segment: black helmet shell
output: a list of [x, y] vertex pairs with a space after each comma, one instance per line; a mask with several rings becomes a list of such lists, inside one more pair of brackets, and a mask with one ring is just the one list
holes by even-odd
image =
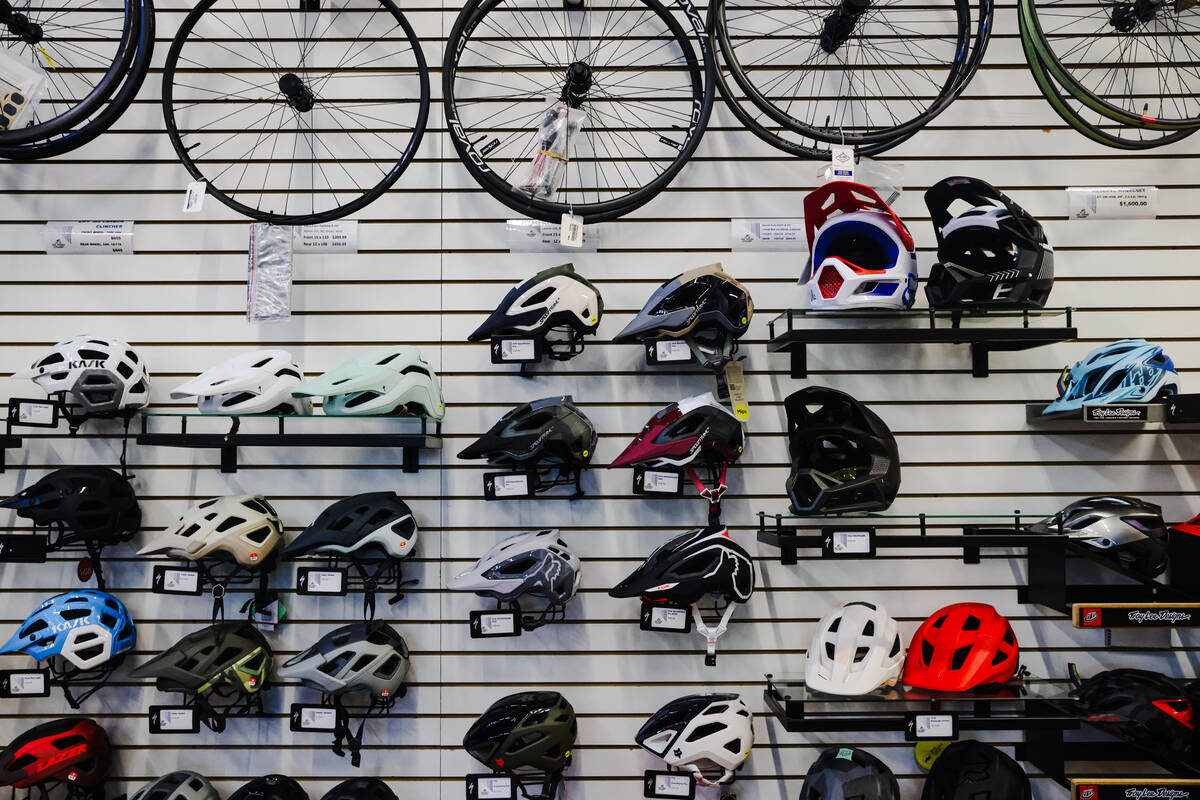
[[934, 762], [925, 781], [921, 800], [1031, 800], [1031, 787], [1027, 775], [1015, 760], [993, 746], [974, 740], [961, 740], [950, 745]]
[[0, 502], [0, 507], [16, 509], [19, 516], [30, 520], [37, 526], [60, 526], [62, 533], [56, 544], [63, 545], [86, 541], [93, 541], [110, 544], [128, 539], [140, 527], [141, 511], [129, 481], [116, 471], [96, 466], [58, 468], [17, 494]]
[[545, 465], [585, 466], [592, 459], [598, 436], [590, 420], [575, 406], [570, 395], [539, 399], [510, 410], [485, 434], [458, 454], [459, 459], [487, 458], [490, 463], [517, 467]]
[[417, 523], [407, 503], [394, 492], [383, 491], [359, 494], [336, 501], [321, 512], [317, 519], [283, 548], [284, 557], [293, 558], [318, 553], [335, 553], [350, 554], [367, 559], [380, 558], [404, 558], [411, 554], [418, 532]]
[[900, 800], [900, 793], [897, 779], [887, 765], [866, 750], [849, 747], [832, 747], [822, 752], [806, 773], [799, 800]]
[[377, 778], [369, 777], [367, 778], [353, 778], [338, 784], [324, 794], [321, 800], [397, 800], [397, 796], [388, 784]]
[[275, 774], [268, 775], [254, 779], [240, 787], [230, 796], [228, 800], [309, 800], [308, 794], [297, 781], [287, 776]]
[[577, 733], [577, 723], [574, 709], [560, 693], [552, 691], [536, 691], [509, 695], [493, 703], [472, 725], [464, 737], [463, 746], [472, 757], [496, 771], [510, 772], [525, 767], [537, 769], [549, 773], [560, 773], [568, 764]]
[[1184, 757], [1194, 741], [1193, 710], [1187, 687], [1181, 682], [1150, 670], [1123, 668], [1104, 671], [1082, 682], [1073, 694], [1087, 715], [1104, 719], [1089, 720], [1092, 724], [1124, 738], [1154, 749], [1163, 748], [1172, 758]]
[[754, 591], [755, 579], [753, 565], [747, 552], [730, 537], [726, 528], [718, 524], [683, 533], [655, 550], [642, 565], [609, 592], [610, 596], [621, 598], [643, 596], [650, 602], [666, 602], [689, 605], [711, 594], [717, 594], [732, 602], [747, 602]]

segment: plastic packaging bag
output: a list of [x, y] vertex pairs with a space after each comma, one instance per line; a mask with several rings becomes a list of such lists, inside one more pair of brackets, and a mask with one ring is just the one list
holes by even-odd
[[571, 141], [578, 132], [586, 115], [586, 111], [580, 108], [573, 108], [555, 98], [547, 98], [547, 106], [538, 129], [539, 139], [539, 149], [532, 162], [524, 180], [518, 185], [519, 189], [541, 199], [551, 199], [559, 187], [569, 162]]
[[46, 73], [37, 65], [21, 59], [13, 52], [0, 47], [0, 131], [23, 127], [31, 122], [34, 111], [45, 93], [48, 82]]
[[[885, 163], [866, 157], [858, 158], [855, 168], [855, 182], [873, 188], [888, 205], [893, 204], [903, 191], [905, 168], [903, 163]], [[826, 166], [818, 176], [824, 183], [832, 180], [832, 166]]]
[[292, 259], [293, 230], [291, 226], [282, 226], [265, 223], [251, 223], [249, 252], [247, 321], [252, 322], [286, 321], [291, 315]]

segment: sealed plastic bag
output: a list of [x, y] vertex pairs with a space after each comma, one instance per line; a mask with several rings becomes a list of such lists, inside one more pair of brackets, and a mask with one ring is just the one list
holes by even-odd
[[583, 108], [572, 108], [556, 98], [547, 98], [547, 105], [538, 129], [539, 148], [523, 181], [518, 185], [519, 189], [541, 199], [551, 199], [560, 186], [570, 159], [571, 141], [578, 132], [587, 113]]
[[252, 322], [264, 322], [285, 320], [291, 317], [292, 255], [293, 231], [292, 226], [282, 226], [265, 223], [252, 223], [250, 237], [248, 281], [248, 302], [247, 321]]

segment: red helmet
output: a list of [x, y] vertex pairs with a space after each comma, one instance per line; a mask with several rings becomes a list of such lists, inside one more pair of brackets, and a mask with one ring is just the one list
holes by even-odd
[[965, 691], [984, 684], [1006, 682], [1015, 674], [1018, 665], [1019, 647], [1009, 622], [990, 605], [983, 603], [959, 603], [945, 607], [931, 615], [917, 630], [909, 647], [902, 679], [903, 684], [915, 687], [950, 692]]
[[72, 717], [55, 720], [38, 725], [18, 736], [0, 755], [0, 784], [23, 788], [53, 780], [64, 781], [82, 786], [91, 786], [104, 781], [110, 767], [111, 755], [108, 737], [104, 729], [90, 718]]
[[659, 411], [646, 424], [641, 432], [610, 465], [614, 467], [635, 464], [648, 467], [685, 466], [695, 461], [734, 462], [740, 455], [744, 446], [744, 436], [742, 424], [733, 413], [717, 402], [710, 392], [684, 399]]

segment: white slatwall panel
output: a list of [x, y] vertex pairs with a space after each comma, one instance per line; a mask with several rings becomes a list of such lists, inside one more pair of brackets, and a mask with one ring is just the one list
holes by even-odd
[[[272, 498], [293, 534], [336, 498], [362, 491], [394, 489], [409, 500], [422, 526], [421, 550], [408, 571], [422, 582], [401, 605], [379, 611], [403, 632], [414, 652], [413, 685], [394, 718], [370, 723], [361, 772], [391, 780], [401, 797], [461, 797], [461, 775], [479, 768], [458, 746], [471, 720], [498, 696], [524, 688], [559, 688], [581, 713], [580, 740], [567, 788], [576, 800], [637, 796], [640, 772], [656, 762], [631, 744], [634, 731], [665, 699], [709, 687], [740, 692], [761, 712], [762, 674], [798, 670], [816, 621], [831, 607], [851, 599], [885, 600], [908, 636], [928, 613], [949, 602], [974, 598], [992, 603], [1013, 620], [1026, 663], [1037, 676], [1062, 676], [1069, 661], [1083, 669], [1140, 664], [1190, 676], [1198, 640], [1161, 657], [1104, 653], [1100, 633], [1075, 631], [1061, 615], [1015, 602], [1023, 563], [998, 556], [968, 567], [947, 553], [892, 554], [873, 562], [778, 564], [753, 536], [756, 511], [783, 512], [787, 456], [781, 399], [802, 385], [787, 375], [787, 358], [766, 353], [766, 321], [797, 301], [802, 254], [727, 253], [730, 217], [796, 216], [820, 166], [788, 159], [741, 130], [719, 103], [698, 154], [666, 193], [630, 218], [604, 225], [602, 253], [564, 255], [507, 254], [503, 222], [510, 214], [477, 187], [454, 157], [436, 101], [418, 157], [395, 189], [359, 215], [362, 252], [355, 256], [298, 255], [294, 318], [285, 324], [252, 326], [243, 321], [247, 223], [211, 199], [198, 217], [179, 214], [186, 177], [162, 131], [157, 70], [128, 114], [99, 142], [53, 162], [0, 165], [1, 375], [25, 366], [58, 339], [83, 331], [129, 339], [154, 372], [154, 403], [167, 407], [169, 388], [218, 361], [263, 342], [287, 347], [315, 374], [372, 345], [417, 343], [442, 376], [448, 407], [445, 450], [423, 454], [420, 474], [402, 474], [396, 454], [380, 450], [242, 451], [240, 473], [221, 475], [212, 453], [130, 446], [147, 531], [163, 529], [192, 501], [219, 493], [261, 492]], [[1161, 342], [1186, 374], [1200, 361], [1196, 300], [1196, 148], [1188, 143], [1135, 156], [1104, 150], [1063, 127], [1038, 94], [1021, 61], [1013, 5], [999, 9], [987, 63], [960, 101], [886, 160], [905, 164], [906, 191], [895, 207], [916, 234], [926, 272], [935, 243], [921, 194], [947, 174], [976, 175], [1004, 189], [1044, 221], [1057, 253], [1054, 304], [1074, 306], [1082, 340], [1023, 353], [992, 355], [993, 377], [973, 380], [965, 348], [937, 346], [813, 347], [809, 354], [810, 380], [848, 391], [874, 406], [897, 434], [905, 469], [895, 513], [1046, 513], [1088, 493], [1121, 491], [1162, 502], [1171, 520], [1192, 515], [1196, 485], [1195, 433], [1034, 431], [1024, 424], [1023, 402], [1050, 396], [1058, 370], [1104, 340], [1137, 335]], [[481, 467], [453, 456], [512, 405], [540, 396], [571, 393], [602, 432], [596, 462], [607, 463], [659, 406], [713, 386], [707, 374], [643, 370], [639, 348], [607, 344], [661, 280], [716, 259], [751, 288], [759, 311], [744, 345], [752, 413], [748, 451], [731, 476], [725, 520], [757, 559], [760, 589], [723, 639], [717, 668], [704, 668], [697, 638], [642, 633], [632, 620], [637, 602], [610, 600], [605, 591], [672, 534], [703, 521], [704, 505], [696, 499], [645, 500], [629, 494], [630, 471], [591, 471], [585, 500], [487, 503], [478, 498]], [[279, 712], [313, 692], [289, 685], [273, 693], [267, 720], [232, 720], [224, 736], [150, 738], [141, 709], [175, 699], [124, 677], [83, 708], [105, 724], [118, 748], [117, 783], [128, 789], [179, 766], [205, 772], [225, 794], [253, 776], [276, 770], [303, 779], [312, 797], [357, 771], [328, 751], [323, 735], [291, 734]], [[585, 561], [584, 582], [569, 623], [514, 640], [473, 641], [463, 622], [478, 600], [439, 590], [444, 582], [507, 532], [558, 525]], [[463, 340], [513, 282], [567, 259], [602, 288], [608, 313], [584, 356], [526, 379], [489, 363], [486, 348]], [[920, 772], [908, 747], [891, 734], [795, 736], [761, 713], [755, 721], [758, 744], [737, 787], [743, 799], [794, 797], [810, 760], [828, 743], [868, 745], [900, 774], [906, 798], [920, 793]], [[148, 593], [150, 567], [127, 547], [107, 566], [111, 583], [139, 622], [139, 663], [207, 620], [210, 599], [165, 599]], [[117, 463], [117, 427], [92, 424], [86, 436], [32, 435], [0, 482], [5, 495], [63, 463]], [[39, 229], [45, 220], [101, 217], [137, 220], [137, 256], [76, 258], [42, 254]], [[1155, 184], [1162, 188], [1162, 219], [1111, 224], [1065, 221], [1066, 185]], [[73, 563], [57, 559], [43, 568], [0, 566], [1, 628], [7, 632], [49, 591], [76, 585]], [[270, 639], [285, 658], [333, 627], [358, 618], [359, 597], [344, 600], [292, 598], [291, 621]], [[422, 0], [406, 8], [434, 68], [457, 9]], [[0, 705], [0, 741], [68, 709], [57, 697]], [[182, 0], [160, 2], [158, 60], [187, 8]], [[31, 394], [30, 384], [0, 377], [0, 397]], [[1038, 797], [1062, 797], [1056, 784], [1035, 775]], [[1014, 733], [985, 737], [1009, 745]], [[275, 583], [291, 585], [290, 568]]]

